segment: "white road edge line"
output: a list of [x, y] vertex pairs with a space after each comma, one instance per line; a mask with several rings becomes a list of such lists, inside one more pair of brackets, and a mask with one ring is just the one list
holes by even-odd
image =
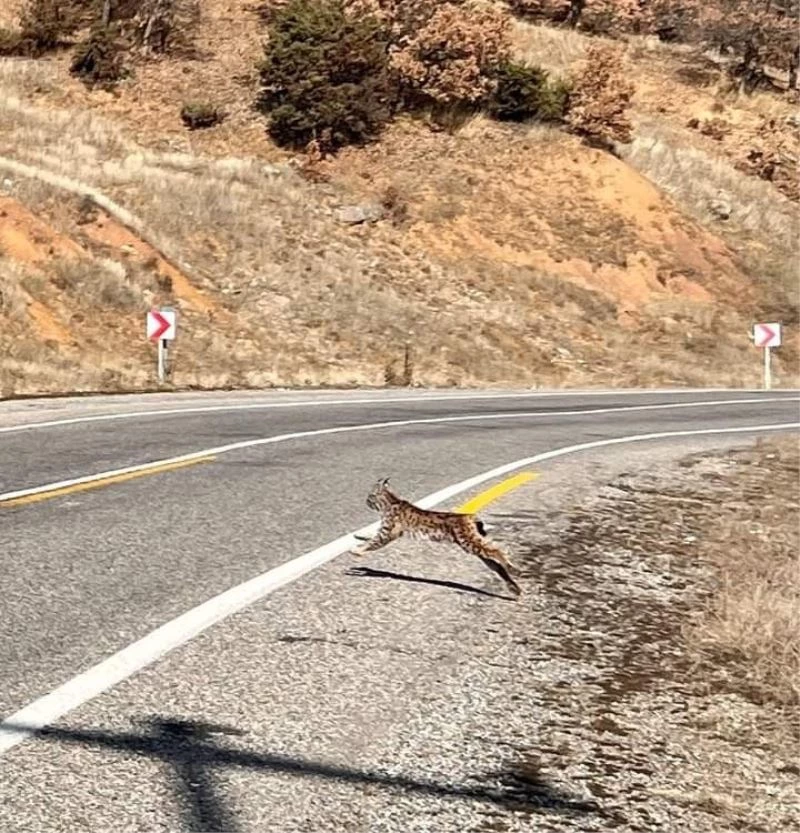
[[145, 463], [4, 493], [0, 493], [0, 509], [3, 502], [78, 485], [99, 481], [132, 473], [136, 473], [210, 456], [215, 456], [238, 450], [317, 436], [418, 425], [544, 417], [585, 416], [609, 413], [738, 405], [790, 401], [800, 402], [800, 397], [766, 397], [759, 399], [743, 399], [689, 402], [633, 406], [625, 406], [573, 411], [536, 411], [512, 413], [475, 414], [452, 417], [436, 417], [362, 424], [351, 426], [337, 426], [247, 440]]
[[[344, 553], [357, 543], [355, 535], [371, 535], [378, 526], [374, 523], [319, 547], [214, 597], [165, 624], [11, 715], [0, 723], [0, 756], [36, 732], [47, 726], [126, 679], [219, 622]], [[692, 436], [784, 430], [800, 428], [800, 422], [728, 428], [685, 430], [626, 436], [566, 446], [512, 462], [487, 471], [435, 492], [418, 501], [419, 505], [430, 508], [472, 488], [527, 466], [585, 450], [633, 442]]]
[[[681, 390], [650, 390], [620, 391], [579, 391], [545, 392], [487, 393], [383, 397], [379, 396], [337, 399], [293, 400], [288, 402], [258, 403], [246, 403], [230, 405], [200, 406], [185, 406], [83, 416], [55, 420], [25, 423], [0, 428], [0, 434], [49, 428], [84, 423], [203, 413], [282, 409], [304, 407], [341, 406], [371, 404], [378, 405], [404, 403], [493, 400], [571, 396], [646, 395], [696, 395], [700, 393], [710, 393], [761, 394], [761, 390], [753, 389], [734, 390], [718, 389], [698, 390], [689, 389]], [[797, 392], [787, 388], [785, 394]], [[753, 401], [764, 401], [755, 396]]]

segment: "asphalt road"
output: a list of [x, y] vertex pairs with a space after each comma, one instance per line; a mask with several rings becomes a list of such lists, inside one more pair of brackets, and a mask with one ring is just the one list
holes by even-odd
[[[272, 438], [270, 444], [250, 445], [217, 453], [214, 461], [20, 506], [0, 507], [0, 556], [3, 614], [0, 620], [0, 715], [7, 716], [177, 616], [225, 590], [375, 520], [364, 504], [365, 492], [378, 476], [390, 476], [399, 492], [414, 499], [503, 464], [563, 446], [635, 434], [727, 428], [799, 422], [798, 392], [680, 392], [651, 393], [488, 395], [379, 393], [156, 396], [0, 404], [0, 493], [8, 493], [190, 453]], [[308, 577], [279, 591], [284, 620], [311, 615], [298, 588], [318, 580]], [[358, 692], [358, 679], [345, 669], [341, 680], [330, 681], [334, 699]], [[337, 594], [328, 592], [326, 614], [345, 619], [355, 611], [337, 609]], [[6, 760], [16, 760], [35, 740], [7, 752]], [[407, 618], [410, 630], [417, 628], [413, 611], [393, 612]], [[624, 460], [628, 445], [612, 453]], [[319, 433], [360, 426], [365, 429]]]
[[[751, 399], [756, 404], [762, 397], [754, 393], [689, 391], [670, 394], [629, 393], [560, 395], [523, 394], [503, 391], [476, 395], [424, 393], [296, 395], [278, 393], [260, 397], [236, 395], [117, 397], [94, 399], [27, 401], [0, 406], [0, 493], [231, 444], [287, 434], [383, 422], [395, 422], [502, 414], [520, 422], [485, 421], [477, 429], [522, 431], [529, 448], [532, 428], [547, 445], [557, 427], [591, 423], [593, 431], [644, 426], [643, 430], [666, 430], [677, 425], [708, 427], [736, 412], [746, 420], [755, 415], [784, 413], [793, 406], [774, 402], [768, 405], [660, 410], [649, 413], [638, 409], [657, 405]], [[477, 427], [471, 424], [416, 427], [423, 435], [460, 433], [472, 444]], [[487, 444], [488, 455], [475, 457], [474, 462], [492, 461], [493, 449]], [[386, 447], [390, 431], [382, 430], [377, 441]], [[63, 423], [41, 428], [32, 427], [46, 422]], [[302, 444], [296, 441], [292, 449], [303, 454]], [[778, 393], [766, 398], [791, 397], [790, 393]], [[619, 408], [615, 413], [595, 413]], [[67, 420], [95, 420], [71, 423]]]

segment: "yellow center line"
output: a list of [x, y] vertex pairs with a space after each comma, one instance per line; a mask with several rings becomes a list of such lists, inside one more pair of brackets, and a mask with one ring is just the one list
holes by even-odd
[[107, 477], [52, 489], [32, 494], [0, 501], [0, 507], [4, 508], [24, 505], [42, 501], [61, 496], [98, 488], [131, 480], [142, 477], [174, 470], [202, 463], [212, 462], [216, 459], [215, 455], [189, 460], [163, 464], [142, 470], [113, 475]]
[[472, 514], [476, 513], [489, 504], [510, 491], [536, 478], [539, 473], [529, 472], [521, 472], [498, 483], [479, 494], [460, 506], [454, 511], [464, 514]]

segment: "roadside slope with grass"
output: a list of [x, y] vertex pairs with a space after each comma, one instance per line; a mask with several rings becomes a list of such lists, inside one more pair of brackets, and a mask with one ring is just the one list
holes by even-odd
[[[377, 143], [310, 165], [307, 159], [274, 146], [254, 105], [264, 29], [241, 0], [204, 0], [194, 53], [141, 62], [113, 92], [87, 89], [67, 73], [69, 56], [59, 52], [40, 60], [0, 59], [0, 318], [0, 389], [5, 395], [62, 390], [118, 390], [147, 386], [153, 378], [152, 347], [143, 340], [143, 313], [150, 304], [173, 303], [182, 315], [170, 383], [179, 386], [257, 386], [274, 384], [585, 385], [755, 385], [761, 369], [747, 334], [756, 318], [780, 319], [787, 325], [786, 344], [775, 354], [778, 383], [792, 383], [797, 371], [796, 205], [775, 186], [736, 168], [736, 159], [658, 102], [682, 95], [696, 111], [713, 94], [681, 80], [679, 59], [667, 50], [628, 49], [641, 87], [634, 104], [635, 138], [616, 158], [550, 126], [500, 124], [476, 115], [454, 131], [434, 131], [418, 118], [398, 118]], [[587, 37], [518, 22], [514, 42], [516, 58], [562, 72], [582, 56]], [[179, 115], [185, 103], [202, 100], [225, 107], [226, 119], [207, 130], [187, 130]], [[729, 216], [722, 222], [712, 212], [721, 190], [728, 194]], [[126, 214], [116, 216], [100, 207], [92, 194], [113, 200]], [[731, 122], [761, 104], [730, 102]], [[762, 100], [782, 119], [784, 103], [764, 94]], [[411, 379], [404, 374], [406, 345], [410, 345]]]

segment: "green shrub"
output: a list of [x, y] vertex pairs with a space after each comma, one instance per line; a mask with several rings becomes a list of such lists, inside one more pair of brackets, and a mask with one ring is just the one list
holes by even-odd
[[539, 68], [510, 63], [506, 63], [497, 70], [495, 89], [488, 103], [488, 113], [498, 120], [519, 122], [533, 118], [545, 121], [563, 121], [567, 106], [569, 94], [569, 85], [559, 79], [550, 80], [547, 72]]
[[227, 115], [221, 108], [207, 102], [187, 102], [182, 106], [180, 115], [183, 122], [190, 130], [199, 129], [211, 127], [222, 122]]
[[97, 25], [91, 29], [86, 40], [77, 45], [71, 62], [70, 71], [81, 78], [89, 85], [110, 86], [114, 84], [127, 74], [123, 59], [124, 47], [114, 26]]
[[571, 83], [563, 79], [557, 78], [549, 81], [541, 90], [537, 117], [543, 121], [561, 121], [565, 119], [568, 110], [572, 88]]
[[270, 117], [269, 132], [278, 145], [305, 148], [313, 139], [323, 151], [331, 151], [345, 145], [362, 143], [377, 135], [391, 116], [394, 98], [388, 65], [388, 37], [379, 20], [368, 14], [356, 17], [347, 15], [343, 0], [292, 0], [277, 11], [270, 22], [265, 58], [260, 68], [261, 92], [257, 106]]

